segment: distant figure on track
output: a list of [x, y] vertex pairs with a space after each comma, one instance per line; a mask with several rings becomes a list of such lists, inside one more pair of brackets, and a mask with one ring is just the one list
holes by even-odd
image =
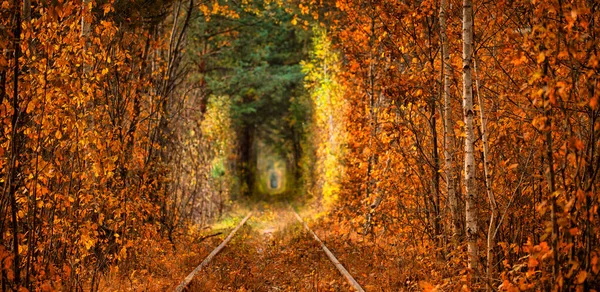
[[277, 174], [275, 172], [271, 172], [269, 180], [270, 180], [270, 188], [273, 189], [277, 189], [279, 186], [279, 182]]

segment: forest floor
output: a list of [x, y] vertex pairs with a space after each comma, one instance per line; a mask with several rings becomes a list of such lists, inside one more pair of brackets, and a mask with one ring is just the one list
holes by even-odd
[[[293, 211], [289, 206], [276, 204], [262, 207], [238, 232], [226, 248], [198, 273], [189, 286], [188, 291], [353, 291], [352, 287], [329, 260], [319, 244], [303, 227], [296, 219]], [[406, 280], [392, 275], [400, 275], [400, 266], [390, 257], [386, 256], [373, 244], [364, 244], [359, 236], [340, 233], [328, 227], [327, 222], [322, 218], [309, 223], [317, 234], [356, 280], [368, 291], [413, 290], [420, 290], [416, 284]]]
[[194, 279], [190, 285], [188, 291], [349, 291], [350, 287], [324, 254], [319, 244], [307, 233], [296, 219], [292, 210], [283, 206], [266, 207], [262, 211], [258, 211], [238, 233], [223, 251], [212, 260]]
[[[295, 218], [293, 209], [284, 203], [256, 204], [253, 215], [219, 254], [196, 274], [186, 291], [354, 291], [352, 287], [329, 260], [319, 244]], [[422, 291], [428, 279], [430, 267], [415, 265], [413, 260], [408, 261], [409, 247], [389, 240], [388, 233], [364, 237], [351, 228], [341, 228], [333, 222], [331, 216], [319, 215], [309, 211], [300, 211], [301, 215], [312, 229], [362, 287], [367, 291]], [[231, 212], [202, 233], [209, 237], [198, 241], [180, 242], [176, 249], [161, 257], [162, 262], [151, 266], [162, 267], [147, 271], [141, 271], [128, 278], [103, 287], [102, 291], [161, 291], [174, 289], [213, 249], [217, 247], [249, 211], [246, 207]], [[438, 288], [449, 288], [445, 285]]]

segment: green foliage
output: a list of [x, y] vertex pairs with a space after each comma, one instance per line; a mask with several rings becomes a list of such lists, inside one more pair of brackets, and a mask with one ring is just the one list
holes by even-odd
[[225, 166], [222, 159], [218, 159], [212, 163], [211, 176], [213, 179], [219, 179], [226, 175], [226, 171]]
[[305, 107], [296, 102], [305, 92], [303, 85], [304, 77], [300, 63], [306, 58], [311, 32], [293, 24], [294, 15], [280, 3], [260, 2], [245, 2], [241, 4], [235, 4], [224, 1], [218, 1], [207, 7], [206, 11], [218, 10], [223, 12], [211, 15], [209, 20], [199, 17], [193, 25], [191, 36], [195, 49], [190, 50], [190, 59], [198, 66], [197, 79], [201, 84], [205, 84], [208, 92], [220, 96], [227, 96], [232, 100], [231, 114], [240, 139], [238, 145], [239, 173], [249, 193], [254, 190], [256, 160], [259, 150], [256, 144], [261, 141], [278, 155], [287, 159], [287, 163], [295, 166], [300, 156], [300, 141], [304, 129], [301, 125], [306, 121], [307, 112]]

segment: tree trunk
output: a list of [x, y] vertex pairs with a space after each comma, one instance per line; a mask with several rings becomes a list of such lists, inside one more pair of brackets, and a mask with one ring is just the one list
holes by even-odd
[[429, 123], [432, 136], [432, 149], [433, 171], [432, 173], [433, 177], [433, 209], [434, 215], [433, 222], [434, 232], [436, 237], [436, 241], [441, 247], [443, 243], [442, 236], [440, 205], [440, 176], [439, 172], [440, 168], [437, 131], [436, 106], [436, 95], [432, 93], [430, 100], [430, 119]]
[[[548, 92], [544, 92], [544, 97], [549, 99], [544, 107], [544, 115], [546, 119], [544, 127], [545, 135], [546, 155], [548, 166], [547, 174], [548, 185], [550, 193], [551, 209], [551, 225], [552, 229], [551, 238], [551, 243], [553, 259], [552, 269], [553, 283], [555, 283], [560, 273], [558, 243], [559, 229], [557, 219], [557, 208], [558, 210], [556, 191], [556, 176], [554, 168], [552, 125], [552, 105], [548, 96]], [[543, 64], [543, 76], [547, 76], [549, 69], [549, 63], [547, 58]], [[544, 87], [548, 87], [546, 83]]]
[[450, 57], [448, 43], [446, 19], [447, 7], [448, 5], [447, 0], [441, 0], [441, 5], [439, 17], [440, 25], [440, 32], [442, 45], [443, 71], [443, 78], [444, 118], [444, 149], [445, 169], [446, 187], [451, 217], [452, 239], [452, 244], [457, 245], [460, 233], [459, 226], [460, 219], [459, 217], [458, 202], [455, 189], [454, 174], [453, 156], [455, 152], [454, 145], [455, 141], [454, 136], [454, 122], [452, 116], [452, 109], [450, 101], [450, 83], [452, 68], [450, 61]]
[[18, 96], [19, 90], [19, 60], [21, 52], [20, 47], [21, 21], [20, 0], [14, 0], [14, 24], [13, 34], [14, 44], [13, 91], [12, 101], [13, 113], [11, 121], [12, 130], [11, 135], [10, 160], [7, 181], [8, 191], [8, 197], [10, 201], [11, 211], [12, 239], [14, 257], [13, 258], [14, 286], [14, 290], [19, 290], [20, 282], [20, 266], [19, 243], [18, 212], [19, 206], [17, 202], [17, 191], [19, 187], [17, 179], [18, 172], [17, 168], [18, 166], [17, 162], [20, 155], [20, 144], [22, 136], [18, 128], [21, 123], [19, 119], [21, 112]]
[[82, 0], [81, 7], [81, 36], [85, 41], [83, 51], [83, 59], [82, 57], [83, 65], [82, 67], [84, 75], [84, 80], [86, 76], [90, 70], [90, 66], [85, 62], [85, 58], [89, 45], [88, 39], [90, 34], [91, 24], [86, 22], [86, 15], [92, 12], [88, 10], [89, 0]]
[[375, 16], [371, 15], [371, 33], [369, 41], [369, 45], [370, 51], [369, 56], [369, 71], [368, 75], [369, 81], [369, 88], [366, 93], [369, 97], [369, 122], [371, 126], [368, 145], [369, 153], [367, 170], [366, 175], [366, 189], [365, 200], [366, 204], [365, 219], [365, 223], [363, 229], [363, 234], [366, 235], [372, 231], [372, 224], [373, 210], [369, 208], [370, 204], [372, 190], [375, 183], [372, 177], [372, 172], [377, 160], [374, 148], [374, 140], [377, 134], [378, 123], [375, 96], [376, 95], [375, 86], [375, 68], [373, 52], [374, 40], [375, 36], [373, 32], [375, 31]]
[[498, 216], [497, 205], [494, 194], [492, 190], [492, 179], [490, 169], [489, 147], [487, 125], [487, 117], [485, 113], [485, 106], [480, 94], [480, 90], [477, 67], [478, 62], [475, 54], [474, 62], [475, 84], [476, 92], [480, 109], [481, 131], [483, 146], [484, 173], [485, 179], [485, 186], [490, 206], [490, 211], [491, 211], [487, 237], [487, 251], [486, 249], [487, 265], [486, 269], [487, 279], [490, 288], [493, 270], [493, 249], [495, 245], [495, 231], [496, 221]]
[[240, 173], [242, 180], [243, 187], [241, 192], [243, 196], [249, 196], [253, 194], [254, 188], [254, 182], [255, 178], [254, 174], [256, 165], [256, 162], [254, 150], [254, 139], [255, 129], [253, 124], [250, 124], [243, 126], [240, 132], [240, 158], [241, 166]]
[[23, 20], [29, 22], [31, 19], [31, 0], [24, 0], [23, 3], [23, 10], [22, 12], [23, 16]]
[[465, 158], [464, 163], [465, 183], [466, 205], [466, 233], [468, 245], [468, 267], [476, 274], [478, 269], [477, 266], [478, 250], [477, 243], [477, 214], [475, 180], [474, 140], [474, 136], [473, 115], [474, 117], [473, 102], [472, 75], [471, 69], [473, 45], [473, 14], [472, 0], [463, 0], [463, 22], [462, 26], [463, 32], [463, 111], [466, 137], [465, 140]]

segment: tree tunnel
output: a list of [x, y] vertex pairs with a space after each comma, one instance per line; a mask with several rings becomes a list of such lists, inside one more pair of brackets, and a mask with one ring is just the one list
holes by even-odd
[[[299, 180], [301, 174], [297, 167], [301, 156], [301, 140], [303, 136], [304, 127], [309, 111], [302, 97], [306, 92], [304, 88], [301, 61], [307, 59], [311, 39], [311, 31], [293, 23], [294, 16], [281, 7], [266, 3], [256, 3], [258, 9], [254, 10], [232, 7], [239, 16], [234, 18], [223, 15], [212, 15], [211, 20], [194, 23], [194, 36], [196, 53], [192, 54], [196, 64], [203, 70], [198, 79], [210, 95], [231, 100], [230, 112], [233, 121], [231, 131], [236, 132], [233, 171], [238, 179], [232, 198], [262, 198], [268, 195], [283, 195], [293, 190]], [[269, 171], [265, 166], [271, 161]]]

